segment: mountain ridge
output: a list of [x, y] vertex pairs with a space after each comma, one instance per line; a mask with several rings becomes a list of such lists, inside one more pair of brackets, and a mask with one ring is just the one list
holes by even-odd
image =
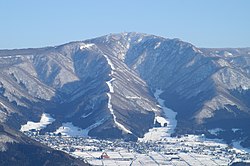
[[[14, 125], [17, 129], [28, 120], [38, 120], [43, 112], [51, 114], [56, 120], [47, 131], [54, 131], [66, 122], [71, 122], [84, 130], [102, 120], [102, 124], [91, 129], [88, 133], [92, 136], [104, 138], [129, 138], [134, 139], [142, 137], [148, 130], [154, 126], [154, 118], [164, 113], [157, 106], [157, 101], [152, 94], [157, 89], [164, 90], [160, 97], [165, 100], [165, 105], [178, 112], [176, 134], [191, 133], [207, 133], [207, 129], [211, 127], [209, 123], [217, 119], [231, 119], [236, 120], [242, 116], [248, 118], [249, 114], [248, 100], [242, 100], [242, 96], [248, 96], [250, 63], [248, 59], [249, 48], [234, 49], [230, 48], [198, 48], [191, 44], [177, 39], [167, 39], [157, 36], [132, 32], [128, 33], [111, 34], [83, 41], [70, 42], [59, 46], [36, 49], [21, 50], [22, 55], [18, 54], [18, 50], [8, 51], [0, 49], [0, 67], [4, 69], [0, 74], [4, 80], [0, 82], [2, 89], [1, 102], [15, 110], [16, 114], [11, 113], [11, 119], [17, 119], [15, 125], [7, 119], [8, 125]], [[132, 131], [132, 135], [120, 130], [117, 124], [121, 124]], [[135, 118], [141, 117], [139, 121]], [[19, 109], [22, 108], [21, 115]], [[29, 114], [31, 109], [33, 113]]]

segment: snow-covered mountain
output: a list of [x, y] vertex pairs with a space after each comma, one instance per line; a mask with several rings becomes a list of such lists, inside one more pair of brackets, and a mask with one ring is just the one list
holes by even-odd
[[[177, 123], [176, 134], [191, 133], [205, 133], [209, 135], [208, 129], [223, 128], [230, 130], [234, 128], [239, 128], [245, 140], [249, 135], [247, 131], [250, 116], [250, 79], [250, 48], [228, 49], [214, 49], [198, 48], [189, 43], [176, 39], [167, 39], [152, 35], [137, 33], [121, 33], [119, 34], [112, 34], [93, 39], [77, 42], [73, 42], [59, 46], [36, 49], [10, 50], [0, 50], [0, 110], [1, 122], [9, 125], [17, 129], [21, 129], [21, 125], [25, 125], [28, 121], [39, 122], [43, 114], [51, 116], [54, 120], [43, 127], [40, 132], [54, 132], [58, 131], [67, 133], [66, 128], [70, 126], [76, 130], [87, 135], [102, 138], [126, 138], [133, 139], [142, 138], [148, 130], [162, 122], [155, 117], [165, 117], [164, 109], [158, 105], [159, 97], [166, 106], [177, 112]], [[157, 90], [161, 92], [157, 99], [154, 95]]]

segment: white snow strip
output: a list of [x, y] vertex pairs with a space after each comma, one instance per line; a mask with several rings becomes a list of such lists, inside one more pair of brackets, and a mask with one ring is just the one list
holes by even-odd
[[[145, 134], [143, 138], [138, 140], [145, 141], [150, 141], [148, 140], [155, 141], [160, 140], [167, 137], [170, 137], [173, 132], [174, 134], [174, 129], [176, 128], [177, 122], [176, 117], [177, 113], [170, 109], [166, 107], [165, 108], [164, 100], [163, 100], [159, 97], [160, 95], [163, 91], [158, 89], [154, 94], [154, 95], [157, 100], [159, 104], [159, 107], [161, 107], [164, 113], [164, 117], [156, 116], [154, 120], [161, 124], [161, 127], [155, 127], [149, 130], [149, 132]], [[164, 126], [167, 122], [167, 126], [165, 128]]]
[[193, 65], [194, 63], [195, 65], [196, 59], [194, 58], [188, 63], [187, 63], [186, 67], [189, 67]]
[[112, 83], [115, 79], [116, 78], [112, 78], [112, 79], [106, 82], [106, 83], [108, 86], [110, 90], [110, 93], [114, 93], [114, 87], [113, 89]]
[[49, 114], [43, 113], [41, 117], [40, 122], [36, 122], [28, 121], [27, 124], [21, 126], [21, 127], [20, 131], [24, 132], [25, 131], [29, 131], [33, 129], [38, 130], [40, 130], [44, 128], [48, 125], [55, 121], [56, 120], [52, 118]]
[[81, 51], [83, 49], [91, 48], [90, 47], [94, 46], [94, 44], [89, 43], [91, 44], [87, 43], [88, 44], [83, 43], [80, 47]]
[[115, 114], [114, 115], [114, 111], [112, 107], [111, 100], [111, 94], [109, 93], [107, 93], [109, 99], [108, 102], [108, 107], [110, 111], [113, 116], [114, 121], [117, 126], [121, 129], [127, 133], [133, 133], [129, 130], [123, 125], [117, 121], [117, 118]]
[[82, 116], [80, 117], [85, 118], [92, 114], [94, 112], [90, 112], [90, 113], [82, 115]]
[[130, 43], [127, 43], [126, 48], [129, 49], [130, 47]]
[[161, 42], [160, 42], [156, 43], [156, 44], [154, 48], [155, 49], [157, 49], [161, 44]]
[[126, 96], [127, 99], [141, 99], [141, 97], [137, 96]]
[[138, 42], [138, 43], [142, 41], [142, 38], [139, 38], [137, 42]]
[[163, 91], [161, 90], [156, 90], [156, 93], [155, 91], [154, 95], [164, 112], [165, 117], [163, 118], [166, 118], [167, 123], [168, 122], [167, 126], [168, 124], [167, 130], [168, 128], [167, 132], [171, 134], [174, 133], [174, 129], [176, 128], [177, 122], [176, 117], [177, 113], [170, 109], [164, 106], [166, 105], [164, 103], [165, 101], [159, 97], [162, 92], [163, 94]]
[[[117, 121], [117, 118], [115, 114], [114, 115], [114, 111], [111, 103], [111, 93], [114, 93], [114, 89], [112, 85], [112, 82], [116, 79], [114, 78], [110, 78], [112, 79], [106, 82], [106, 84], [107, 84], [109, 88], [109, 92], [107, 93], [108, 99], [108, 108], [110, 111], [110, 112], [112, 115], [115, 123], [118, 127], [119, 128], [125, 132], [128, 133], [133, 133], [129, 130], [123, 125]], [[112, 77], [112, 76], [114, 73], [115, 68], [113, 63], [111, 61], [108, 56], [104, 54], [104, 56], [106, 59], [111, 68], [111, 72], [110, 76]]]
[[0, 59], [6, 59], [17, 58], [21, 58], [23, 56], [19, 55], [14, 55], [10, 56], [1, 56]]
[[198, 53], [204, 53], [198, 49], [194, 47], [192, 47], [193, 50]]
[[9, 108], [5, 106], [7, 105], [5, 105], [1, 102], [0, 101], [0, 106], [1, 104], [3, 108], [4, 107], [5, 109]]
[[111, 61], [108, 56], [104, 54], [104, 56], [106, 59], [111, 68], [112, 71], [116, 70], [115, 69], [114, 65]]

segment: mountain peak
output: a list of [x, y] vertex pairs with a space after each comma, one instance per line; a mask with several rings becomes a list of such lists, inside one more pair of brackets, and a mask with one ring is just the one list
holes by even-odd
[[[147, 131], [155, 125], [155, 118], [164, 116], [163, 110], [157, 105], [157, 101], [153, 93], [157, 90], [161, 90], [160, 98], [165, 101], [165, 105], [178, 112], [176, 133], [180, 134], [192, 132], [198, 132], [201, 127], [203, 132], [217, 121], [225, 121], [229, 119], [238, 122], [242, 117], [250, 119], [248, 99], [250, 86], [247, 82], [250, 82], [249, 49], [200, 49], [189, 43], [176, 39], [168, 39], [148, 34], [132, 32], [117, 33], [83, 41], [73, 42], [55, 47], [39, 49], [0, 51], [0, 110], [1, 117], [6, 117], [2, 122], [18, 129], [28, 121], [37, 123], [44, 113], [48, 113], [55, 121], [40, 130], [49, 132], [63, 131], [63, 128], [70, 126], [73, 131], [80, 131], [85, 135], [93, 136], [101, 138], [125, 138], [136, 139], [143, 136]], [[192, 130], [193, 125], [198, 130]]]

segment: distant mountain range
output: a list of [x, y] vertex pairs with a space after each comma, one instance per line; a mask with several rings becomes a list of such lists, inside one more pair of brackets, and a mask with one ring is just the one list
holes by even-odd
[[[157, 125], [156, 116], [164, 117], [163, 110], [159, 106], [153, 94], [158, 90], [162, 90], [160, 96], [166, 106], [177, 112], [177, 125], [174, 135], [191, 133], [196, 134], [204, 134], [208, 137], [222, 138], [229, 143], [233, 140], [241, 140], [243, 146], [250, 147], [250, 48], [198, 48], [191, 44], [177, 39], [168, 39], [152, 35], [137, 33], [122, 33], [118, 34], [112, 34], [93, 39], [65, 44], [61, 46], [31, 49], [0, 50], [0, 119], [1, 123], [17, 130], [28, 121], [38, 122], [44, 112], [48, 114], [55, 120], [45, 127], [40, 132], [55, 132], [61, 127], [69, 123], [83, 131], [86, 135], [99, 138], [121, 138], [129, 140], [136, 140], [142, 137], [151, 128]], [[214, 134], [209, 131], [220, 127], [220, 132]]]

